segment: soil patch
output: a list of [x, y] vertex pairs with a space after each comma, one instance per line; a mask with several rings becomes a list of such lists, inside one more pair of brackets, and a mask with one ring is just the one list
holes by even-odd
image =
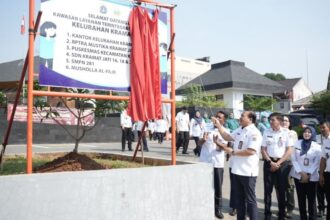
[[69, 153], [50, 162], [44, 164], [34, 169], [34, 172], [38, 173], [51, 172], [73, 171], [90, 170], [96, 170], [105, 169], [109, 168], [105, 166], [98, 163], [89, 157], [85, 155], [72, 152]]

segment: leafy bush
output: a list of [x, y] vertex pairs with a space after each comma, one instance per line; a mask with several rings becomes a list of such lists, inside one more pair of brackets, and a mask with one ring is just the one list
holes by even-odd
[[6, 106], [7, 104], [7, 98], [4, 92], [0, 91], [0, 108], [2, 106]]

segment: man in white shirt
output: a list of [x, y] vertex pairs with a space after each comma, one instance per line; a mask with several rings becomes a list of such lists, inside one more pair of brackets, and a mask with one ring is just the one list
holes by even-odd
[[289, 136], [288, 130], [281, 127], [281, 125], [283, 122], [283, 116], [279, 113], [273, 113], [269, 116], [270, 124], [271, 128], [264, 130], [261, 151], [263, 156], [264, 162], [264, 198], [265, 210], [264, 214], [265, 216], [264, 220], [271, 220], [271, 196], [274, 185], [278, 191], [278, 220], [285, 220], [285, 193], [287, 186], [287, 181], [290, 170], [288, 160], [290, 157], [292, 151], [293, 141]]
[[132, 151], [132, 122], [131, 117], [127, 114], [127, 110], [126, 109], [121, 113], [120, 118], [120, 120], [122, 132], [122, 151], [125, 151], [126, 140], [128, 143], [128, 147], [129, 151]]
[[[224, 217], [222, 213], [222, 187], [223, 179], [224, 165], [224, 161], [225, 157], [223, 148], [227, 146], [227, 142], [222, 138], [217, 129], [212, 129], [214, 130], [204, 132], [203, 137], [198, 144], [202, 147], [200, 155], [200, 161], [213, 164], [214, 170], [214, 177], [215, 199], [215, 216], [220, 219], [223, 219]], [[225, 124], [226, 116], [225, 112], [219, 111], [216, 115], [216, 117], [219, 121], [222, 126]], [[230, 133], [229, 129], [226, 129], [226, 132]]]
[[176, 148], [177, 153], [179, 149], [182, 145], [183, 149], [182, 154], [188, 154], [187, 149], [188, 149], [189, 141], [189, 124], [190, 122], [189, 115], [187, 112], [187, 108], [185, 107], [183, 107], [181, 111], [177, 113], [176, 118], [177, 139]]
[[[322, 188], [324, 191], [326, 196], [327, 202], [329, 205], [330, 197], [330, 150], [330, 139], [324, 139], [322, 149], [322, 157], [320, 163], [320, 176], [319, 183]], [[330, 207], [328, 204], [327, 209], [326, 220], [330, 219]], [[328, 127], [327, 130], [329, 130], [330, 124], [329, 122], [323, 122], [325, 123], [320, 124]]]
[[235, 191], [235, 196], [237, 211], [237, 220], [245, 220], [246, 209], [247, 209], [247, 213], [250, 220], [257, 220], [257, 206], [255, 190], [257, 175], [258, 177], [259, 165], [259, 157], [262, 138], [260, 131], [255, 127], [256, 115], [251, 111], [246, 111], [241, 114], [240, 121], [241, 126], [230, 134], [226, 132], [226, 131], [216, 118], [212, 118], [222, 137], [227, 141], [233, 141], [234, 143], [233, 149], [228, 147], [223, 149], [227, 152], [231, 154], [232, 158], [231, 157], [233, 179], [233, 183]]

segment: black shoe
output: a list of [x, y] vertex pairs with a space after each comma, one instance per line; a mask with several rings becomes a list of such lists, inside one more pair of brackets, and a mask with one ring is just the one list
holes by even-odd
[[198, 154], [196, 147], [194, 150], [193, 148], [193, 151], [196, 157]]
[[134, 151], [131, 149], [129, 149], [129, 151]]
[[323, 210], [319, 210], [317, 214], [317, 217], [323, 217], [325, 215]]
[[149, 150], [148, 149], [144, 149], [144, 151], [149, 152]]
[[126, 150], [123, 149], [120, 151], [124, 152]]
[[264, 220], [271, 220], [272, 219], [271, 215], [265, 215], [264, 218]]
[[186, 152], [182, 152], [182, 154], [184, 154], [188, 155], [190, 153]]
[[285, 214], [285, 218], [290, 219], [292, 218], [292, 211], [287, 211]]
[[224, 217], [223, 213], [219, 210], [216, 210], [215, 212], [215, 216], [219, 219], [223, 219]]
[[237, 210], [233, 208], [232, 208], [230, 212], [229, 211], [229, 215], [234, 216], [237, 214]]

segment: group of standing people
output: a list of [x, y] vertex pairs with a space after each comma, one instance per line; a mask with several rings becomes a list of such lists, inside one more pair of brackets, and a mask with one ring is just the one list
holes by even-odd
[[163, 118], [156, 120], [152, 120], [147, 122], [144, 128], [144, 132], [143, 133], [143, 128], [144, 122], [140, 121], [133, 123], [131, 118], [127, 113], [127, 109], [123, 110], [120, 116], [120, 120], [122, 132], [122, 150], [124, 153], [126, 144], [127, 143], [129, 152], [130, 151], [132, 151], [132, 142], [134, 139], [134, 132], [132, 131], [136, 130], [138, 135], [138, 138], [141, 138], [142, 142], [143, 150], [145, 151], [149, 151], [147, 139], [147, 133], [149, 133], [150, 142], [151, 140], [155, 140], [157, 139], [160, 144], [163, 142], [165, 136], [168, 129], [167, 122]]
[[[263, 135], [255, 125], [256, 117], [255, 112], [247, 111], [243, 112], [239, 121], [240, 127], [231, 131], [226, 124], [227, 113], [220, 111], [211, 119], [215, 128], [204, 132], [199, 142], [201, 148], [200, 161], [213, 164], [214, 170], [215, 204], [215, 216], [220, 219], [224, 218], [222, 211], [222, 189], [224, 164], [226, 154], [230, 156], [228, 163], [229, 164], [231, 188], [230, 199], [231, 215], [237, 214], [237, 219], [243, 220], [247, 214], [250, 220], [257, 219], [256, 182], [259, 171], [259, 162], [261, 153], [263, 160], [264, 206], [264, 219], [271, 219], [272, 192], [275, 187], [278, 203], [278, 219], [291, 218], [294, 207], [294, 187], [295, 185], [298, 200], [300, 219], [317, 219], [316, 202], [316, 196], [319, 190], [325, 193], [327, 201], [330, 201], [330, 162], [329, 158], [330, 152], [330, 122], [322, 122], [320, 126], [321, 133], [317, 139], [315, 127], [306, 126], [303, 130], [303, 137], [299, 140], [295, 131], [291, 130], [289, 118], [278, 113], [272, 113], [268, 118], [270, 127], [265, 129]], [[327, 206], [327, 219], [330, 219], [329, 212]], [[325, 207], [323, 203], [323, 212]]]
[[[183, 149], [181, 154], [189, 154], [187, 153], [190, 137], [194, 140], [196, 146], [193, 151], [196, 156], [200, 156], [201, 150], [201, 146], [199, 140], [203, 137], [203, 133], [213, 128], [214, 127], [213, 123], [206, 112], [202, 116], [200, 111], [197, 110], [191, 120], [186, 107], [182, 107], [181, 111], [177, 113], [176, 118], [177, 139], [176, 144], [176, 151], [178, 152], [181, 146]], [[234, 117], [233, 113], [231, 113], [229, 118], [226, 118], [225, 122], [225, 126], [231, 131], [239, 127], [239, 123]]]

